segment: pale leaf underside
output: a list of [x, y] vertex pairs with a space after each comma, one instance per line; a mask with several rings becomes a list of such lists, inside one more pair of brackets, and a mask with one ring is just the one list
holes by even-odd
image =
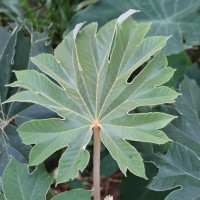
[[[166, 82], [172, 77], [174, 70], [168, 67], [166, 58], [160, 50], [164, 47], [168, 38], [160, 36], [144, 38], [151, 25], [145, 23], [137, 24], [125, 14], [118, 20], [114, 20], [108, 23], [97, 32], [97, 23], [92, 23], [82, 28], [82, 24], [77, 26], [73, 32], [69, 33], [59, 46], [55, 50], [54, 56], [47, 54], [41, 54], [33, 58], [32, 61], [44, 74], [29, 70], [15, 72], [18, 80], [9, 86], [26, 88], [27, 89], [11, 97], [7, 102], [15, 101], [36, 103], [48, 108], [57, 113], [62, 119], [35, 120], [24, 124], [18, 130], [25, 144], [36, 144], [33, 148], [30, 155], [30, 165], [36, 165], [40, 163], [57, 150], [62, 148], [67, 147], [59, 162], [58, 175], [57, 182], [59, 183], [75, 177], [79, 170], [82, 171], [86, 166], [89, 160], [89, 153], [85, 149], [92, 136], [92, 126], [97, 121], [101, 128], [101, 139], [113, 157], [118, 163], [120, 168], [125, 175], [128, 169], [138, 176], [146, 178], [144, 166], [141, 156], [133, 146], [129, 144], [126, 140], [148, 142], [162, 144], [170, 141], [167, 137], [160, 129], [167, 125], [175, 116], [159, 113], [128, 114], [129, 111], [134, 109], [139, 106], [156, 105], [166, 103], [172, 103], [178, 94], [171, 89], [161, 85]], [[131, 83], [127, 83], [127, 80], [133, 71], [149, 60], [153, 56], [154, 56], [144, 69], [137, 75]], [[131, 15], [136, 10], [130, 10], [127, 15]]]

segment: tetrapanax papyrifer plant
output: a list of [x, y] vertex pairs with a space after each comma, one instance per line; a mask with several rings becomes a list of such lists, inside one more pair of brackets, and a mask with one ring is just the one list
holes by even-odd
[[[158, 144], [162, 144], [171, 140], [160, 130], [172, 120], [174, 116], [158, 112], [152, 113], [140, 113], [128, 112], [140, 106], [156, 105], [166, 103], [172, 103], [177, 96], [176, 92], [169, 88], [161, 85], [166, 82], [172, 77], [174, 70], [167, 66], [167, 59], [160, 50], [165, 46], [168, 37], [158, 36], [144, 38], [150, 28], [150, 24], [144, 23], [138, 24], [129, 16], [138, 11], [135, 10], [129, 10], [118, 18], [108, 23], [97, 32], [97, 23], [92, 23], [84, 27], [84, 23], [77, 25], [74, 30], [67, 35], [62, 42], [55, 50], [54, 55], [42, 54], [32, 58], [32, 62], [37, 65], [44, 74], [31, 70], [17, 71], [15, 73], [18, 80], [9, 86], [20, 87], [27, 89], [11, 97], [7, 102], [15, 101], [36, 103], [55, 111], [62, 119], [56, 119], [34, 120], [23, 124], [18, 130], [22, 139], [25, 144], [36, 144], [31, 150], [29, 166], [37, 165], [42, 162], [57, 150], [62, 148], [67, 147], [59, 161], [57, 183], [64, 182], [75, 177], [79, 170], [83, 171], [87, 165], [89, 160], [89, 154], [86, 147], [93, 134], [94, 137], [94, 154], [93, 161], [94, 167], [93, 171], [94, 181], [94, 196], [95, 200], [100, 200], [100, 177], [99, 173], [100, 151], [100, 142], [102, 141], [112, 156], [117, 162], [122, 172], [126, 174], [127, 169], [136, 175], [141, 177], [146, 178], [144, 166], [142, 158], [135, 148], [126, 141], [134, 141], [149, 142]], [[143, 64], [149, 61], [141, 72], [130, 82], [127, 81], [131, 74]]]

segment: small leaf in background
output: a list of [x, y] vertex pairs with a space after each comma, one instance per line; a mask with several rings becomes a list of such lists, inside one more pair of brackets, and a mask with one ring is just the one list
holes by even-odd
[[187, 75], [190, 79], [194, 79], [199, 87], [200, 87], [200, 69], [198, 65], [197, 64], [193, 64], [190, 70], [188, 71]]
[[196, 154], [185, 146], [174, 142], [171, 146], [169, 150], [166, 155], [159, 154], [155, 154], [151, 157], [148, 158], [153, 161], [159, 169], [159, 173], [152, 181], [149, 185], [148, 188], [152, 190], [159, 191], [164, 191], [169, 190], [174, 188], [175, 190], [168, 195], [165, 199], [166, 200], [196, 200], [200, 198], [200, 175], [199, 171], [200, 167], [200, 161]]
[[108, 154], [109, 155], [106, 155], [102, 160], [101, 158], [100, 166], [100, 170], [101, 176], [109, 176], [111, 175], [119, 169], [119, 168], [116, 161], [112, 158], [112, 156]]
[[80, 189], [76, 189], [66, 192], [61, 193], [52, 198], [52, 200], [80, 200], [78, 199], [83, 200], [90, 200], [91, 198], [92, 191]]
[[127, 1], [117, 0], [108, 1], [106, 0], [102, 0], [97, 3], [88, 7], [85, 9], [77, 13], [72, 19], [68, 28], [69, 31], [74, 28], [76, 24], [85, 21], [90, 22], [94, 21], [98, 22], [100, 26], [103, 26], [107, 21], [115, 18], [127, 10], [131, 8], [136, 9], [142, 11], [134, 16], [137, 22], [152, 22], [152, 28], [148, 35], [163, 35], [167, 36], [172, 35], [172, 36], [164, 49], [166, 54], [170, 55], [178, 53], [185, 49], [189, 48], [193, 45], [199, 45], [200, 41], [199, 33], [200, 31], [200, 13], [199, 15], [200, 0], [167, 0], [147, 0], [143, 1], [139, 0], [125, 0]]
[[[113, 158], [118, 164], [121, 171], [126, 175], [127, 169], [138, 176], [146, 178], [143, 161], [141, 156], [137, 151], [128, 141], [149, 142], [159, 144], [163, 144], [171, 140], [160, 130], [176, 117], [166, 114], [157, 112], [153, 113], [138, 113], [129, 114], [128, 112], [140, 106], [158, 105], [165, 103], [173, 103], [178, 94], [177, 92], [165, 86], [160, 86], [171, 78], [174, 72], [173, 68], [167, 67], [167, 60], [164, 54], [160, 51], [166, 44], [168, 37], [161, 36], [149, 37], [145, 37], [150, 28], [150, 24], [144, 23], [138, 24], [129, 16], [138, 10], [129, 10], [117, 19], [113, 20], [100, 29], [97, 34], [97, 23], [92, 23], [82, 28], [83, 24], [78, 24], [72, 32], [68, 34], [59, 46], [55, 49], [54, 56], [49, 54], [41, 54], [32, 58], [32, 61], [44, 74], [31, 70], [24, 70], [14, 72], [18, 80], [9, 85], [12, 87], [21, 87], [27, 90], [14, 94], [6, 103], [15, 101], [24, 102], [35, 103], [45, 107], [57, 113], [62, 119], [55, 118], [42, 120], [34, 120], [23, 124], [18, 130], [22, 139], [25, 144], [37, 144], [31, 149], [29, 164], [31, 166], [37, 165], [46, 159], [57, 150], [67, 147], [59, 160], [57, 183], [60, 183], [76, 177], [78, 171], [83, 171], [89, 162], [89, 153], [86, 148], [92, 136], [92, 129], [98, 122], [101, 128], [101, 140]], [[145, 67], [132, 81], [128, 82], [129, 78], [133, 72], [146, 62], [148, 62]]]
[[83, 188], [83, 185], [81, 181], [76, 178], [72, 180], [68, 182], [67, 181], [67, 186], [68, 186], [73, 189]]
[[46, 195], [52, 181], [51, 178], [46, 171], [42, 166], [40, 166], [30, 174], [28, 171], [28, 168], [26, 164], [19, 163], [18, 161], [13, 158], [12, 158], [4, 171], [3, 178], [2, 177], [3, 189], [3, 194], [5, 199], [8, 200], [18, 199], [19, 200], [23, 199], [30, 200], [44, 200], [46, 199]]
[[129, 173], [128, 176], [123, 178], [122, 180], [120, 192], [120, 200], [163, 200], [169, 193], [168, 191], [162, 192], [157, 192], [149, 189], [147, 186], [152, 180], [154, 176], [156, 176], [158, 170], [157, 169], [154, 165], [150, 163], [146, 163], [145, 165], [147, 176], [149, 180], [145, 180], [134, 175]]
[[184, 78], [185, 74], [190, 71], [192, 67], [192, 63], [190, 59], [186, 53], [187, 52], [181, 52], [181, 53], [169, 56], [168, 57], [168, 62], [169, 66], [175, 69], [177, 69], [176, 70], [173, 77], [166, 84], [167, 86], [175, 88], [178, 88], [179, 84]]

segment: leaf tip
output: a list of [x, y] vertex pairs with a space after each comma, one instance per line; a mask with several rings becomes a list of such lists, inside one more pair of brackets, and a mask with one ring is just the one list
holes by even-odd
[[130, 9], [129, 10], [122, 14], [121, 14], [117, 20], [118, 24], [119, 22], [120, 24], [133, 14], [139, 12], [140, 12], [140, 10]]
[[76, 38], [78, 33], [83, 26], [86, 22], [87, 21], [80, 23], [76, 25], [73, 31], [73, 38], [75, 41]]
[[167, 43], [167, 41], [173, 36], [171, 35], [165, 37], [167, 38], [165, 39]]
[[18, 71], [16, 70], [12, 70], [12, 72], [16, 74]]
[[147, 175], [146, 177], [146, 173], [145, 176], [142, 177], [146, 180], [148, 180]]
[[36, 57], [30, 57], [30, 59], [32, 62], [35, 58]]

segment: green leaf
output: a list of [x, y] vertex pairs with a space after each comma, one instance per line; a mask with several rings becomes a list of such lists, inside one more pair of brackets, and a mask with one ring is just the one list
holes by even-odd
[[199, 133], [200, 127], [200, 106], [199, 102], [200, 96], [200, 88], [196, 83], [195, 81], [186, 77], [185, 78], [181, 83], [180, 86], [180, 91], [182, 95], [178, 97], [176, 101], [175, 106], [179, 113], [173, 108], [169, 107], [165, 107], [161, 110], [174, 115], [178, 115], [180, 116], [167, 126], [164, 130], [170, 138], [177, 142], [182, 144], [192, 150], [196, 155], [200, 157], [200, 151], [199, 153], [200, 143], [200, 137]]
[[18, 15], [20, 17], [18, 18], [23, 17], [23, 12], [20, 5], [20, 1], [3, 0], [2, 0], [0, 3], [0, 5], [2, 9], [2, 11], [0, 11], [12, 19], [13, 21], [16, 20], [16, 16]]
[[[16, 131], [19, 121], [26, 121], [32, 118], [39, 118], [40, 115], [46, 118], [44, 114], [44, 109], [38, 109], [36, 112], [36, 107], [31, 105], [18, 102], [14, 102], [7, 104], [2, 104], [2, 102], [9, 98], [12, 95], [19, 92], [19, 88], [11, 88], [4, 86], [16, 80], [16, 78], [12, 70], [21, 70], [29, 68], [34, 68], [35, 65], [31, 64], [29, 59], [30, 55], [34, 55], [43, 52], [51, 52], [51, 48], [47, 45], [45, 43], [47, 39], [45, 34], [40, 34], [29, 30], [27, 26], [18, 24], [16, 25], [11, 25], [8, 27], [0, 27], [0, 71], [1, 69], [0, 78], [0, 164], [0, 178], [2, 174], [5, 167], [10, 159], [10, 155], [14, 156], [18, 160], [22, 162], [28, 162], [28, 154], [30, 150], [31, 146], [24, 145], [18, 135]], [[27, 116], [26, 108], [30, 113], [34, 113], [34, 116], [32, 115]], [[45, 113], [49, 112], [48, 113], [49, 117], [50, 113], [45, 107]], [[52, 111], [51, 114], [52, 117]]]
[[[167, 55], [171, 55], [182, 51], [187, 48], [189, 48], [193, 45], [199, 45], [200, 41], [200, 15], [198, 9], [200, 6], [200, 0], [190, 0], [192, 1], [184, 0], [167, 0], [169, 1], [161, 0], [147, 0], [143, 1], [139, 0], [131, 0], [127, 1], [115, 0], [110, 1], [102, 0], [94, 5], [92, 5], [81, 11], [76, 14], [72, 19], [68, 30], [70, 30], [75, 27], [76, 24], [85, 21], [90, 22], [94, 21], [98, 22], [100, 26], [104, 25], [107, 21], [117, 17], [128, 9], [132, 8], [137, 9], [142, 12], [134, 15], [134, 19], [139, 22], [152, 22], [152, 28], [148, 35], [172, 35], [169, 41], [164, 50]], [[184, 44], [183, 41], [183, 36], [184, 38]]]
[[0, 200], [5, 200], [4, 196], [0, 193]]
[[172, 79], [165, 84], [166, 85], [170, 87], [172, 87], [177, 88], [182, 80], [184, 79], [185, 74], [191, 70], [192, 68], [192, 63], [190, 59], [186, 53], [187, 52], [181, 52], [181, 53], [169, 56], [168, 57], [169, 66], [175, 69], [177, 69], [176, 70]]
[[83, 188], [83, 183], [80, 181], [82, 180], [80, 180], [76, 178], [72, 180], [67, 182], [67, 184], [70, 188], [74, 189]]
[[28, 162], [28, 157], [30, 150], [30, 146], [24, 145], [22, 143], [21, 139], [18, 134], [16, 130], [16, 127], [10, 124], [6, 126], [5, 130], [4, 130], [7, 136], [6, 138], [1, 130], [0, 133], [0, 139], [1, 143], [0, 148], [0, 159], [1, 163], [0, 168], [0, 174], [2, 175], [5, 168], [10, 159], [10, 155], [11, 155], [18, 159], [19, 161], [24, 162]]
[[[159, 191], [165, 191], [173, 188], [177, 188], [164, 199], [169, 200], [191, 200], [200, 198], [200, 176], [199, 172], [200, 166], [200, 161], [198, 157], [191, 150], [186, 147], [182, 145], [177, 143], [173, 143], [170, 148], [166, 155], [158, 155], [160, 154], [155, 155], [153, 160], [155, 164], [159, 167], [159, 172], [157, 176], [153, 180], [148, 187], [152, 190]], [[149, 159], [152, 160], [152, 158]]]
[[132, 174], [128, 173], [127, 177], [123, 177], [120, 190], [120, 199], [123, 200], [161, 200], [165, 198], [169, 192], [157, 192], [149, 189], [147, 186], [152, 180], [155, 175], [156, 177], [157, 172], [157, 168], [152, 164], [150, 163], [146, 163], [148, 164], [145, 164], [146, 173], [149, 180], [145, 180]]
[[17, 26], [15, 30], [13, 30], [12, 34], [8, 31], [8, 27], [6, 28], [0, 28], [0, 37], [4, 39], [1, 39], [0, 52], [0, 64], [2, 72], [0, 74], [0, 84], [1, 98], [1, 102], [6, 100], [6, 98], [9, 88], [4, 88], [5, 84], [7, 84], [8, 83], [11, 76], [11, 65], [13, 64], [15, 52], [15, 47], [19, 30], [19, 29]]
[[108, 154], [109, 155], [106, 155], [102, 160], [101, 158], [100, 166], [100, 170], [101, 176], [109, 176], [111, 175], [119, 169], [119, 168], [115, 160]]
[[196, 62], [195, 65], [194, 63], [189, 71], [188, 70], [187, 76], [190, 78], [195, 80], [199, 87], [200, 85], [200, 70]]
[[[30, 154], [30, 158], [29, 165], [36, 165], [40, 163], [49, 156], [56, 151], [68, 145], [69, 147], [63, 154], [60, 160], [58, 171], [59, 169], [58, 180], [65, 182], [64, 181], [76, 176], [79, 170], [83, 171], [85, 168], [89, 160], [89, 153], [84, 149], [91, 137], [90, 125], [82, 125], [77, 122], [68, 120], [64, 121], [59, 119], [51, 119], [47, 120], [37, 120], [26, 123], [21, 126], [19, 130], [21, 136], [24, 140], [25, 144], [38, 143], [32, 150]], [[33, 128], [30, 131], [30, 125]]]
[[91, 195], [92, 191], [88, 191], [81, 189], [76, 189], [66, 192], [61, 193], [52, 198], [52, 200], [73, 200], [71, 199], [76, 200], [89, 200], [91, 199]]
[[[57, 183], [64, 182], [69, 179], [75, 178], [79, 170], [83, 171], [89, 160], [89, 154], [86, 147], [89, 142], [92, 135], [92, 129], [97, 125], [101, 130], [101, 139], [104, 144], [118, 164], [123, 173], [126, 174], [127, 169], [138, 176], [146, 178], [144, 166], [142, 158], [137, 151], [128, 141], [132, 141], [149, 142], [159, 144], [167, 143], [169, 139], [160, 129], [167, 125], [175, 117], [161, 113], [153, 113], [129, 114], [129, 112], [139, 106], [156, 105], [166, 103], [172, 103], [178, 94], [170, 88], [161, 85], [168, 81], [172, 76], [174, 72], [173, 68], [167, 67], [167, 59], [160, 50], [165, 46], [168, 37], [158, 36], [144, 38], [151, 25], [144, 23], [138, 24], [128, 16], [138, 11], [134, 10], [129, 10], [117, 19], [113, 20], [107, 24], [97, 33], [97, 23], [92, 23], [82, 28], [84, 23], [77, 25], [73, 32], [69, 33], [59, 46], [55, 49], [55, 55], [41, 54], [31, 59], [45, 75], [32, 70], [16, 71], [17, 81], [11, 84], [12, 87], [21, 87], [27, 90], [16, 94], [6, 101], [6, 103], [16, 101], [34, 103], [44, 106], [58, 114], [62, 119], [35, 120], [22, 125], [18, 130], [22, 139], [25, 144], [36, 144], [31, 151], [29, 165], [37, 165], [42, 162], [53, 153], [62, 148], [67, 147], [59, 162], [58, 171]], [[146, 67], [129, 83], [127, 81], [132, 73], [147, 61]]]
[[[18, 59], [21, 59], [21, 63], [22, 65], [26, 64], [28, 60], [26, 57], [27, 49], [29, 48], [29, 44], [25, 38], [26, 37], [22, 37], [21, 27], [17, 26], [18, 27], [13, 27], [14, 29], [11, 34], [8, 30], [9, 27], [4, 28], [0, 28], [0, 36], [1, 40], [0, 51], [0, 67], [1, 71], [0, 76], [0, 131], [0, 177], [1, 177], [4, 169], [10, 159], [10, 155], [16, 157], [19, 161], [26, 162], [28, 161], [28, 154], [30, 150], [30, 146], [22, 144], [21, 140], [18, 135], [16, 131], [16, 127], [10, 124], [9, 124], [13, 119], [15, 112], [18, 109], [15, 107], [16, 103], [14, 104], [2, 105], [2, 101], [4, 101], [12, 94], [17, 90], [13, 89], [3, 86], [13, 80], [12, 69], [21, 69], [21, 66], [19, 67]], [[23, 54], [23, 58], [21, 53], [19, 53], [18, 48], [23, 46], [23, 42], [27, 47], [24, 47], [25, 52]], [[19, 111], [25, 107], [23, 106], [19, 107]], [[0, 187], [1, 189], [1, 182]]]
[[18, 163], [20, 162], [16, 161], [13, 157], [7, 166], [4, 172], [2, 180], [3, 184], [3, 192], [5, 199], [9, 200], [18, 199], [41, 200], [45, 200], [46, 198], [46, 194], [52, 181], [50, 177], [46, 171], [42, 166], [40, 166], [32, 173], [31, 174], [28, 172], [28, 168], [26, 164]]

